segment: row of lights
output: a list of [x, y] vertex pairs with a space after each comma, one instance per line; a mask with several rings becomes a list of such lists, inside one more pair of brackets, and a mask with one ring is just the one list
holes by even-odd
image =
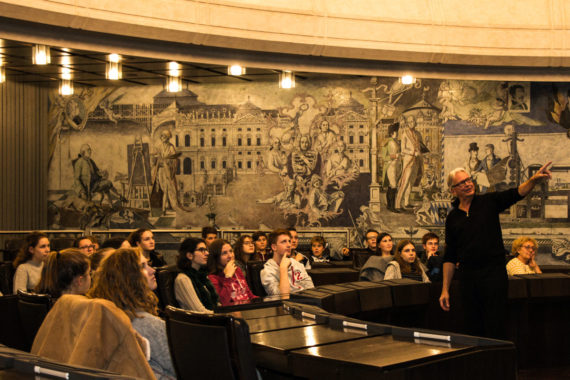
[[[64, 96], [72, 95], [74, 91], [71, 68], [70, 56], [62, 56], [62, 62], [61, 77], [59, 93]], [[168, 92], [178, 92], [182, 90], [182, 86], [180, 66], [177, 62], [168, 62], [168, 74], [166, 84], [166, 88]], [[122, 79], [122, 71], [121, 56], [118, 54], [109, 54], [107, 58], [106, 71], [106, 78], [110, 80], [118, 80]], [[46, 65], [51, 63], [50, 46], [42, 45], [35, 45], [33, 48], [33, 63], [37, 65]], [[295, 88], [295, 75], [292, 71], [284, 70], [279, 75], [279, 87], [285, 89]], [[245, 75], [246, 68], [236, 64], [228, 66], [228, 75], [236, 76]], [[0, 55], [0, 83], [5, 82], [5, 70], [4, 63]], [[400, 80], [402, 84], [411, 84], [415, 83], [415, 78], [410, 75], [405, 75]]]
[[[61, 65], [61, 77], [59, 89], [60, 95], [67, 96], [74, 94], [70, 56], [63, 55]], [[168, 62], [168, 74], [166, 84], [166, 88], [168, 92], [178, 92], [182, 90], [182, 85], [180, 65], [176, 62]], [[122, 71], [121, 56], [118, 54], [109, 54], [107, 58], [106, 71], [106, 79], [111, 80], [118, 80], [122, 79]], [[47, 65], [51, 63], [50, 47], [45, 45], [34, 45], [33, 50], [32, 59], [34, 64], [39, 65]], [[295, 77], [293, 72], [289, 71], [283, 71], [280, 75], [279, 88], [291, 88], [295, 87]], [[232, 65], [228, 67], [228, 75], [238, 76], [246, 74], [246, 68], [239, 65]], [[0, 55], [0, 83], [5, 82], [5, 68], [2, 59]]]

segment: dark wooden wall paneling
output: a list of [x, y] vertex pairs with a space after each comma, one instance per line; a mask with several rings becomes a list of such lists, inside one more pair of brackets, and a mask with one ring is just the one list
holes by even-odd
[[48, 147], [48, 90], [35, 85], [8, 81], [0, 85], [0, 230], [20, 230], [43, 229], [47, 228], [47, 169]]

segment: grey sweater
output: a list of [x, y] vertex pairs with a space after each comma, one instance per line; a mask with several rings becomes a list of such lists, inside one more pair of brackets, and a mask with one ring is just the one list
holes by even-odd
[[169, 349], [165, 323], [162, 319], [147, 312], [141, 311], [137, 313], [138, 317], [132, 320], [132, 327], [142, 336], [150, 342], [151, 356], [149, 363], [157, 379], [176, 379], [176, 375], [173, 366]]

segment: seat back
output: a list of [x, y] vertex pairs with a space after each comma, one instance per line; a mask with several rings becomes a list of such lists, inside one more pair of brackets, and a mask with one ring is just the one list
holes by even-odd
[[7, 295], [12, 294], [13, 290], [13, 279], [15, 271], [14, 267], [12, 262], [2, 262], [0, 265], [0, 290], [2, 294]]
[[352, 248], [351, 251], [353, 255], [353, 268], [359, 270], [362, 268], [362, 267], [366, 262], [372, 255], [367, 249], [363, 248]]
[[37, 333], [52, 305], [51, 297], [46, 294], [38, 294], [30, 293], [18, 290], [18, 310], [21, 324], [24, 335], [27, 352], [31, 349], [32, 344]]
[[260, 297], [264, 297], [268, 295], [267, 294], [262, 284], [260, 276], [260, 272], [264, 267], [265, 261], [249, 261], [247, 264], [247, 277], [250, 287], [251, 291], [256, 295]]
[[157, 295], [159, 299], [159, 307], [163, 310], [169, 305], [180, 307], [175, 297], [174, 286], [175, 279], [180, 272], [176, 265], [170, 265], [157, 268], [156, 272], [157, 286]]
[[174, 367], [178, 378], [182, 379], [197, 378], [226, 379], [231, 380], [256, 379], [256, 372], [252, 352], [248, 326], [244, 320], [223, 314], [200, 314], [168, 306], [166, 310], [166, 321], [168, 340]]
[[2, 249], [3, 255], [3, 260], [6, 261], [12, 261], [16, 258], [17, 254], [20, 249], [25, 243], [25, 239], [21, 238], [18, 238], [14, 239], [8, 239], [5, 241], [5, 245], [3, 251]]
[[50, 247], [52, 251], [58, 251], [69, 248], [73, 247], [73, 243], [74, 243], [76, 239], [72, 237], [59, 237], [50, 240]]
[[22, 350], [26, 349], [26, 345], [23, 338], [23, 333], [19, 317], [18, 308], [18, 299], [17, 295], [5, 295], [0, 297], [0, 344], [10, 347]]

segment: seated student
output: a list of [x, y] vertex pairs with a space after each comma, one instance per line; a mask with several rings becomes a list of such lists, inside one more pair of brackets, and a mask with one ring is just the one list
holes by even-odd
[[207, 260], [209, 275], [208, 277], [213, 285], [219, 297], [220, 302], [223, 307], [237, 303], [243, 303], [257, 297], [251, 291], [240, 268], [236, 266], [234, 252], [230, 244], [226, 240], [218, 239], [211, 243], [209, 249], [210, 253]]
[[149, 363], [157, 379], [175, 379], [176, 375], [172, 362], [167, 338], [165, 322], [158, 317], [158, 300], [153, 291], [157, 286], [154, 269], [148, 265], [148, 261], [137, 249], [118, 249], [103, 261], [94, 282], [93, 288], [87, 293], [89, 298], [102, 298], [111, 301], [128, 315], [134, 329], [150, 343], [150, 358]]
[[209, 253], [204, 240], [195, 238], [186, 238], [181, 244], [177, 261], [177, 266], [182, 272], [176, 277], [174, 287], [176, 299], [182, 308], [196, 312], [207, 313], [213, 313], [213, 309], [218, 303], [218, 296], [214, 287], [208, 277], [207, 262]]
[[36, 287], [40, 280], [44, 262], [50, 252], [50, 243], [46, 234], [39, 232], [33, 232], [25, 237], [25, 242], [14, 261], [13, 265], [16, 269], [13, 280], [13, 293], [16, 294], [18, 290], [27, 291], [32, 290]]
[[299, 242], [299, 239], [297, 231], [295, 227], [287, 228], [291, 236], [291, 252], [290, 257], [294, 259], [304, 265], [306, 269], [310, 269], [309, 256], [311, 255], [297, 251], [298, 246]]
[[273, 257], [266, 262], [260, 274], [261, 280], [267, 295], [287, 294], [314, 287], [312, 280], [306, 271], [303, 265], [296, 261], [289, 258], [291, 247], [291, 238], [289, 232], [285, 229], [279, 229], [272, 232], [269, 236], [269, 243], [273, 252]]
[[95, 251], [101, 248], [100, 247], [100, 246], [98, 238], [94, 235], [87, 235], [86, 237], [91, 240], [92, 244], [94, 245], [94, 249]]
[[218, 238], [218, 232], [216, 228], [211, 226], [206, 226], [202, 228], [201, 234], [202, 238], [205, 242], [207, 247], [209, 247], [212, 242]]
[[[366, 250], [370, 255], [374, 255], [378, 254], [377, 251], [377, 243], [379, 240], [380, 233], [374, 229], [368, 229], [365, 234], [364, 241], [365, 246]], [[350, 254], [350, 250], [344, 246], [341, 251], [342, 255], [347, 256]]]
[[155, 243], [154, 236], [151, 229], [140, 228], [130, 233], [127, 239], [130, 245], [134, 248], [138, 247], [142, 249], [142, 252], [145, 258], [149, 259], [149, 265], [155, 268], [160, 267], [166, 265], [166, 262], [161, 254], [155, 251]]
[[422, 240], [424, 251], [420, 256], [420, 262], [424, 265], [426, 269], [426, 273], [431, 281], [442, 281], [442, 266], [443, 256], [439, 254], [438, 250], [439, 246], [439, 237], [435, 233], [429, 232], [423, 235]]
[[526, 236], [522, 236], [513, 241], [512, 248], [512, 254], [516, 256], [508, 262], [506, 266], [507, 272], [508, 275], [527, 274], [538, 274], [542, 273], [540, 268], [535, 260], [538, 245], [535, 239]]
[[251, 260], [258, 261], [267, 261], [271, 257], [271, 253], [267, 246], [267, 237], [265, 233], [261, 231], [258, 231], [252, 234], [252, 238], [255, 248], [255, 252]]
[[252, 258], [255, 252], [254, 244], [251, 235], [241, 235], [238, 239], [234, 246], [235, 263], [241, 270], [243, 274], [247, 277], [247, 264]]
[[420, 260], [417, 258], [414, 244], [409, 240], [402, 240], [398, 244], [394, 258], [394, 260], [389, 263], [383, 280], [406, 278], [423, 282], [430, 282], [430, 281], [420, 264]]
[[394, 248], [393, 240], [390, 234], [383, 232], [378, 237], [377, 251], [381, 254], [370, 256], [362, 267], [360, 271], [359, 279], [369, 281], [380, 281], [384, 279], [385, 274], [388, 264], [394, 259], [393, 252], [393, 246]]
[[83, 252], [76, 248], [70, 248], [57, 252], [51, 252], [48, 256], [44, 265], [41, 278], [35, 290], [35, 293], [48, 294], [53, 298], [58, 298], [64, 294], [69, 294], [84, 295], [89, 289], [91, 285], [91, 272], [89, 259]]
[[321, 236], [314, 236], [311, 240], [311, 254], [309, 258], [310, 264], [317, 263], [326, 263], [330, 262], [330, 251], [328, 247], [325, 239]]
[[84, 254], [88, 256], [91, 256], [95, 251], [95, 245], [92, 241], [88, 236], [81, 236], [74, 241], [73, 246], [73, 247], [78, 249]]

